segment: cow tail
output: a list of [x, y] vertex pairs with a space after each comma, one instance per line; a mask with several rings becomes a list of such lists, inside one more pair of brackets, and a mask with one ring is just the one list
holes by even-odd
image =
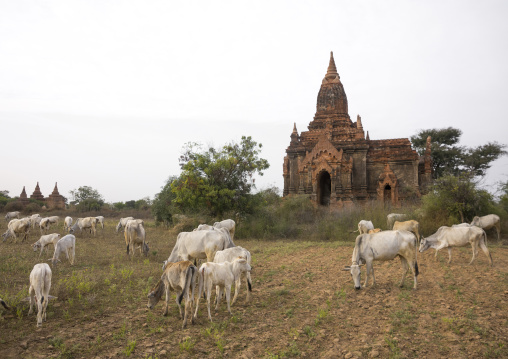
[[251, 292], [252, 292], [252, 285], [250, 280], [247, 276], [248, 291]]
[[185, 282], [184, 287], [181, 293], [178, 297], [178, 303], [181, 304], [181, 302], [186, 292], [190, 287], [191, 281], [193, 277], [194, 273], [194, 266], [189, 266], [187, 269], [186, 274], [186, 278]]
[[419, 275], [418, 263], [417, 262], [418, 244], [418, 240], [415, 234], [415, 264], [414, 269], [415, 273], [415, 277]]

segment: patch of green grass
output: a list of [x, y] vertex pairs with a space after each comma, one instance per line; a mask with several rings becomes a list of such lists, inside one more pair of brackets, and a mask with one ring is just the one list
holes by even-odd
[[309, 337], [307, 338], [311, 339], [313, 338], [317, 336], [316, 335], [315, 333], [310, 326], [305, 326], [303, 330], [304, 330], [304, 333]]
[[126, 356], [130, 356], [133, 352], [135, 350], [136, 344], [136, 340], [132, 340], [134, 341], [129, 341], [127, 346], [128, 347], [124, 348], [123, 352]]
[[385, 343], [387, 344], [389, 352], [389, 358], [392, 359], [396, 359], [401, 357], [401, 351], [399, 347], [398, 346], [398, 341], [390, 337], [385, 337]]
[[191, 337], [186, 337], [183, 341], [179, 343], [179, 345], [180, 351], [184, 351], [191, 352], [193, 349], [195, 345], [195, 341], [190, 338]]

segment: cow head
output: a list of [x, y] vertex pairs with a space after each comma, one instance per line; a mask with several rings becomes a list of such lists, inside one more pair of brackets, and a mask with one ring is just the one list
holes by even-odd
[[361, 271], [359, 263], [353, 262], [354, 263], [350, 266], [343, 269], [345, 271], [350, 271], [351, 275], [353, 279], [355, 289], [357, 290], [361, 289]]
[[38, 241], [36, 242], [32, 245], [34, 251], [36, 251], [40, 249], [41, 247], [40, 241], [39, 243]]
[[419, 252], [423, 252], [430, 248], [431, 246], [431, 242], [422, 236], [419, 248]]
[[149, 250], [148, 242], [144, 242], [142, 246], [142, 250], [145, 256], [148, 256]]
[[155, 306], [160, 300], [165, 290], [165, 286], [163, 281], [159, 280], [155, 287], [149, 292], [148, 297], [148, 302], [147, 307], [152, 310]]
[[471, 223], [472, 226], [479, 226], [480, 224], [480, 218], [479, 216], [475, 216], [473, 219], [473, 221]]

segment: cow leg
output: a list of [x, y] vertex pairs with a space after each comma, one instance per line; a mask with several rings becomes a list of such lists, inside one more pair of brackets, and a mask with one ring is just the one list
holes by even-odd
[[187, 324], [187, 320], [189, 308], [192, 312], [192, 308], [190, 306], [190, 300], [187, 298], [185, 298], [184, 301], [185, 301], [184, 316], [183, 320], [182, 329], [184, 329], [185, 328]]
[[235, 291], [232, 303], [233, 305], [236, 302], [239, 290], [241, 283], [241, 273], [240, 275], [235, 282]]
[[167, 285], [165, 285], [165, 302], [163, 316], [167, 316], [168, 314], [168, 309], [169, 305], [170, 291], [169, 284]]
[[[449, 247], [447, 248], [449, 256], [448, 264], [452, 263], [451, 262], [451, 247]], [[474, 251], [473, 253], [473, 261], [474, 259]]]
[[211, 280], [210, 281], [206, 283], [207, 304], [208, 314], [209, 319], [212, 323], [212, 319], [210, 311], [210, 305], [211, 289], [212, 285]]
[[480, 247], [487, 257], [489, 258], [491, 266], [493, 266], [493, 260], [491, 255], [486, 245], [482, 239], [479, 244]]
[[473, 263], [473, 262], [476, 258], [478, 253], [478, 243], [473, 242], [472, 244], [471, 242], [472, 250], [472, 258], [469, 264], [469, 265]]
[[176, 299], [176, 303], [179, 309], [179, 311], [180, 319], [184, 319], [184, 313], [182, 313], [182, 309], [181, 304], [178, 300], [178, 298], [181, 293], [182, 292], [177, 292]]
[[29, 292], [29, 310], [28, 315], [32, 314], [33, 312], [33, 305], [35, 302], [35, 292], [33, 287], [31, 286], [30, 285]]
[[225, 292], [227, 303], [227, 308], [230, 315], [232, 315], [230, 305], [231, 286], [231, 285], [232, 284], [229, 284], [225, 286]]
[[399, 285], [399, 287], [403, 287], [404, 281], [407, 274], [409, 268], [408, 267], [408, 262], [404, 257], [400, 256], [401, 265], [403, 270], [403, 273], [401, 281]]
[[247, 302], [250, 302], [251, 298], [252, 287], [252, 283], [251, 279], [250, 272], [248, 272], [246, 273], [246, 277], [247, 295]]
[[219, 310], [220, 304], [220, 302], [222, 298], [222, 287], [220, 286], [216, 286], [216, 303], [215, 310]]

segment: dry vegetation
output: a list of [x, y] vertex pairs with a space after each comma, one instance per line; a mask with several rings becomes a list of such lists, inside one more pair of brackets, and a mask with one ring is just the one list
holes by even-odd
[[[28, 305], [20, 300], [28, 295], [28, 278], [33, 265], [39, 262], [38, 255], [30, 246], [39, 237], [32, 234], [29, 243], [0, 243], [0, 296], [13, 306], [13, 311], [0, 310], [0, 358], [88, 358], [133, 357], [137, 358], [196, 357], [242, 357], [246, 358], [325, 357], [434, 358], [438, 357], [491, 358], [508, 356], [508, 249], [502, 245], [489, 243], [495, 266], [489, 268], [487, 259], [481, 251], [475, 265], [467, 265], [471, 256], [470, 248], [454, 249], [452, 265], [446, 264], [447, 252], [443, 252], [435, 263], [432, 249], [419, 256], [420, 272], [418, 290], [412, 291], [412, 278], [407, 278], [404, 288], [397, 288], [401, 273], [399, 261], [375, 263], [377, 286], [354, 291], [349, 272], [340, 271], [343, 266], [350, 264], [354, 235], [329, 241], [287, 241], [235, 240], [236, 244], [250, 249], [253, 259], [253, 301], [245, 304], [245, 289], [243, 285], [239, 302], [232, 307], [233, 317], [227, 313], [224, 302], [211, 324], [207, 319], [206, 306], [201, 305], [198, 322], [182, 331], [177, 308], [172, 297], [169, 317], [162, 317], [162, 303], [151, 312], [146, 308], [148, 292], [161, 275], [161, 262], [167, 258], [175, 242], [176, 234], [147, 221], [147, 237], [151, 251], [147, 258], [136, 255], [132, 262], [126, 254], [123, 236], [113, 231], [118, 220], [108, 219], [103, 233], [99, 228], [97, 238], [77, 236], [76, 265], [71, 267], [65, 260], [54, 269], [51, 294], [59, 298], [49, 303], [47, 319], [41, 328], [36, 328], [36, 316], [27, 317]], [[48, 252], [41, 260], [52, 257]]]

